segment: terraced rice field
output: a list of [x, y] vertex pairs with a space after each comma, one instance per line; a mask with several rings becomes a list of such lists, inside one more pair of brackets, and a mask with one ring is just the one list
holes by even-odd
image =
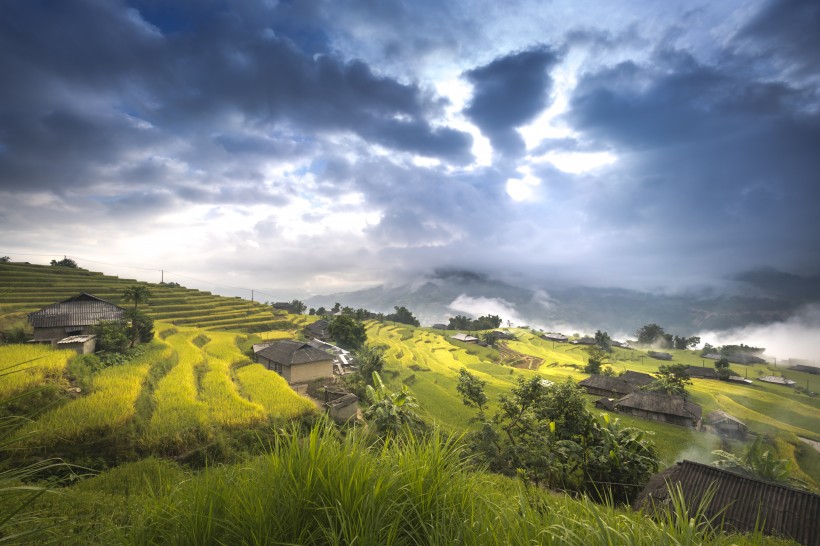
[[303, 322], [307, 319], [279, 312], [275, 314], [270, 306], [236, 297], [224, 297], [197, 290], [150, 283], [110, 276], [95, 272], [77, 269], [15, 263], [1, 263], [0, 268], [0, 317], [12, 313], [23, 319], [27, 313], [68, 298], [84, 291], [118, 305], [128, 305], [121, 302], [123, 288], [136, 284], [147, 286], [152, 294], [149, 302], [141, 307], [154, 319], [182, 326], [189, 326], [212, 330], [264, 331], [290, 329], [294, 320]]
[[[240, 351], [237, 342], [246, 337], [241, 334], [180, 327], [157, 322], [158, 336], [141, 356], [126, 364], [108, 367], [94, 375], [90, 390], [47, 412], [21, 429], [19, 447], [43, 449], [54, 447], [85, 444], [102, 439], [129, 424], [136, 426], [139, 444], [145, 451], [159, 454], [178, 455], [211, 441], [217, 431], [252, 427], [269, 421], [293, 418], [317, 410], [313, 402], [295, 393], [279, 375], [249, 361]], [[0, 358], [19, 361], [23, 358], [38, 358], [38, 365], [26, 381], [21, 381], [22, 373], [0, 376], [0, 388], [6, 393], [14, 393], [48, 377], [66, 387], [70, 384], [64, 375], [68, 359], [76, 353], [72, 351], [55, 351], [43, 346], [12, 346], [0, 347]], [[146, 379], [153, 374], [157, 378], [153, 384]], [[150, 403], [140, 404], [139, 399], [147, 399]]]
[[53, 350], [49, 347], [38, 345], [21, 344], [0, 346], [0, 400], [8, 399], [19, 393], [38, 386], [45, 382], [60, 380], [67, 365], [68, 359], [76, 354], [73, 350]]

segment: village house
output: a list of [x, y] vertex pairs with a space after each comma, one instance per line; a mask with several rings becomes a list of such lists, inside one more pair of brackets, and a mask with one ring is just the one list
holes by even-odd
[[820, 368], [814, 366], [802, 364], [795, 364], [790, 367], [791, 370], [817, 375], [820, 374]]
[[305, 389], [295, 387], [319, 379], [333, 377], [333, 355], [313, 347], [306, 343], [293, 340], [286, 340], [276, 342], [256, 353], [256, 360], [267, 368], [280, 374], [297, 391], [301, 392]]
[[570, 342], [571, 344], [582, 345], [595, 345], [596, 343], [595, 339], [591, 337], [585, 336]]
[[[779, 484], [745, 476], [711, 466], [685, 460], [652, 477], [632, 507], [663, 518], [673, 501], [671, 494], [679, 487], [682, 492], [686, 507], [703, 507], [705, 519], [721, 521], [729, 530], [743, 533], [759, 530], [768, 535], [785, 536], [802, 544], [814, 546], [820, 544], [820, 495]], [[704, 499], [713, 494], [709, 503], [703, 503]]]
[[696, 366], [688, 366], [686, 369], [686, 374], [691, 378], [714, 379], [721, 379], [717, 371], [714, 367]]
[[568, 337], [560, 333], [547, 333], [542, 335], [542, 338], [548, 341], [558, 342], [565, 343], [568, 341]]
[[444, 330], [448, 329], [448, 326], [446, 324], [440, 323], [436, 323], [431, 326], [432, 329], [439, 330]]
[[763, 382], [791, 387], [793, 387], [796, 383], [796, 382], [783, 377], [775, 376], [763, 376], [758, 378], [758, 380]]
[[452, 340], [453, 339], [465, 343], [469, 343], [478, 344], [479, 339], [473, 336], [461, 333], [450, 336]]
[[330, 417], [338, 423], [342, 424], [358, 417], [358, 397], [352, 393], [339, 389], [334, 389], [326, 386], [324, 394], [324, 406]]
[[622, 348], [626, 349], [630, 349], [631, 347], [628, 342], [622, 342], [614, 340], [611, 340], [611, 346], [614, 347]]
[[747, 431], [747, 426], [738, 419], [722, 410], [717, 410], [708, 414], [705, 418], [705, 423], [711, 426], [720, 435], [732, 438], [745, 439]]
[[497, 339], [504, 340], [516, 340], [516, 336], [512, 333], [499, 330], [495, 330], [490, 333]]
[[699, 405], [679, 397], [647, 392], [637, 391], [625, 396], [615, 402], [615, 409], [621, 413], [637, 417], [669, 423], [687, 427], [699, 428], [701, 423], [702, 410]]
[[96, 342], [93, 338], [95, 328], [101, 321], [123, 321], [125, 317], [125, 309], [90, 294], [83, 292], [78, 295], [60, 302], [50, 305], [28, 315], [28, 320], [34, 329], [34, 342], [49, 343], [56, 345], [60, 341], [72, 336], [93, 336], [82, 340], [78, 338], [64, 344], [81, 351], [85, 354], [94, 351]]
[[604, 375], [591, 375], [591, 376], [579, 382], [578, 385], [584, 388], [588, 394], [613, 398], [619, 398], [635, 391], [636, 386], [629, 382], [619, 377], [612, 377]]
[[306, 326], [304, 330], [307, 335], [323, 341], [330, 339], [329, 324], [327, 320], [321, 319]]
[[632, 371], [627, 371], [617, 376], [617, 377], [624, 380], [633, 385], [637, 387], [645, 386], [654, 382], [655, 378], [648, 374], [640, 372]]
[[672, 355], [668, 353], [664, 352], [652, 351], [648, 351], [648, 355], [653, 358], [660, 360], [666, 360], [668, 361], [673, 359]]

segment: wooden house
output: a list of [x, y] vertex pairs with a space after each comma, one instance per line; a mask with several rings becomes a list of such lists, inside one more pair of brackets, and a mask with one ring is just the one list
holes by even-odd
[[560, 333], [547, 333], [542, 335], [542, 338], [548, 341], [564, 343], [568, 342], [568, 337]]
[[465, 343], [478, 344], [479, 339], [473, 336], [462, 333], [459, 333], [451, 336], [450, 335], [451, 339]]
[[688, 366], [686, 369], [686, 374], [691, 378], [714, 379], [721, 379], [717, 371], [714, 367], [696, 366]]
[[28, 320], [32, 325], [34, 333], [34, 342], [48, 342], [55, 346], [59, 340], [72, 336], [93, 335], [96, 325], [103, 321], [123, 321], [125, 317], [125, 309], [90, 294], [83, 292], [78, 295], [60, 302], [50, 305], [28, 315]]
[[513, 333], [499, 330], [495, 330], [491, 332], [492, 336], [496, 339], [503, 340], [516, 340], [516, 336]]
[[257, 362], [278, 373], [290, 384], [304, 384], [319, 379], [333, 377], [333, 356], [326, 352], [312, 347], [306, 343], [292, 340], [286, 340], [276, 342], [256, 353]]
[[672, 356], [671, 354], [664, 352], [652, 351], [648, 351], [648, 355], [653, 358], [660, 360], [662, 360], [671, 361], [673, 357]]
[[571, 344], [582, 345], [595, 345], [596, 343], [595, 339], [591, 337], [585, 336], [578, 339], [574, 340], [570, 342]]
[[711, 466], [689, 461], [682, 461], [655, 476], [650, 480], [634, 503], [634, 508], [665, 519], [665, 510], [672, 508], [670, 488], [681, 488], [686, 506], [698, 507], [710, 491], [714, 490], [714, 496], [704, 509], [706, 518], [722, 521], [729, 530], [744, 533], [759, 529], [765, 534], [786, 537], [806, 546], [817, 546], [820, 542], [820, 496], [810, 492], [738, 474]]
[[618, 412], [638, 417], [689, 427], [699, 428], [701, 423], [702, 410], [700, 406], [683, 398], [669, 395], [639, 391], [635, 391], [616, 401], [614, 406]]
[[309, 336], [321, 340], [326, 340], [330, 339], [329, 324], [327, 320], [321, 319], [310, 324], [305, 327], [305, 333]]
[[707, 414], [704, 422], [714, 428], [715, 432], [723, 436], [742, 439], [746, 438], [747, 426], [738, 419], [722, 410], [717, 410]]
[[612, 377], [604, 375], [591, 375], [591, 376], [579, 382], [578, 385], [584, 388], [588, 394], [614, 398], [619, 398], [636, 390], [635, 385], [619, 377]]

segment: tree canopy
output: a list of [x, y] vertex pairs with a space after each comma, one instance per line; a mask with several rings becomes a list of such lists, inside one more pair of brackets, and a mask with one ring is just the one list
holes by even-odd
[[419, 327], [420, 323], [406, 307], [402, 306], [395, 306], [394, 308], [395, 312], [384, 316], [385, 320]]
[[330, 335], [337, 344], [341, 347], [350, 350], [356, 350], [363, 346], [367, 338], [366, 330], [363, 324], [350, 316], [344, 315], [337, 315], [329, 322], [328, 327]]

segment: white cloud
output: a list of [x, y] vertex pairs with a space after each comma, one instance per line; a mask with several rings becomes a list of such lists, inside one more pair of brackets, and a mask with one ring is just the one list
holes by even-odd
[[516, 324], [521, 324], [524, 322], [511, 303], [499, 298], [491, 298], [479, 297], [475, 298], [462, 294], [447, 306], [457, 312], [467, 313], [469, 316], [476, 317], [486, 315], [499, 315], [503, 321], [510, 321]]

